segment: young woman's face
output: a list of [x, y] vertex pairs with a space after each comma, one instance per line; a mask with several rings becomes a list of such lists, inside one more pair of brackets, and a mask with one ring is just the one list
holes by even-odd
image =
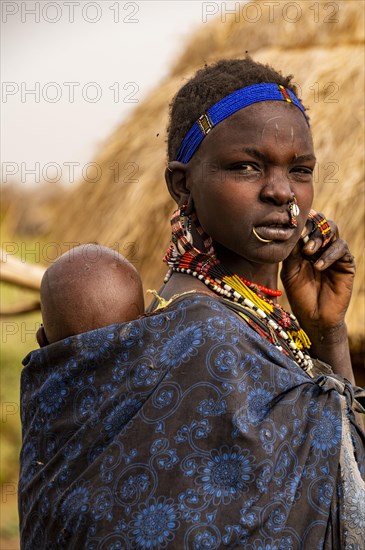
[[[313, 173], [315, 162], [311, 134], [304, 117], [298, 108], [281, 102], [262, 102], [243, 109], [226, 119], [209, 133], [188, 165], [186, 175], [186, 182], [192, 196], [196, 212], [201, 225], [214, 241], [232, 253], [253, 262], [276, 263], [287, 257], [299, 239], [310, 209], [313, 197]], [[295, 195], [300, 211], [297, 228], [290, 227], [289, 204]], [[261, 242], [254, 234], [253, 229], [262, 238], [273, 242]]]

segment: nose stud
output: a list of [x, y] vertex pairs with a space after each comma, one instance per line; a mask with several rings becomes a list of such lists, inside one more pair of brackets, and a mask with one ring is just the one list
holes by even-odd
[[298, 224], [296, 219], [299, 215], [300, 214], [300, 210], [295, 196], [293, 194], [293, 199], [288, 205], [290, 216], [290, 223], [291, 227], [297, 227]]

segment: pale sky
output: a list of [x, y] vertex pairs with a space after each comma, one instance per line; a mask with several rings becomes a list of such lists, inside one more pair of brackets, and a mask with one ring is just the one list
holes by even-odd
[[192, 0], [140, 0], [131, 2], [121, 1], [44, 1], [38, 2], [22, 1], [2, 2], [1, 74], [2, 84], [1, 113], [1, 145], [2, 181], [20, 180], [27, 185], [32, 185], [44, 174], [50, 180], [60, 177], [66, 183], [71, 180], [74, 168], [74, 180], [78, 179], [82, 167], [92, 160], [99, 147], [111, 132], [156, 85], [169, 71], [170, 66], [179, 55], [192, 31], [202, 25], [202, 11], [204, 2]]

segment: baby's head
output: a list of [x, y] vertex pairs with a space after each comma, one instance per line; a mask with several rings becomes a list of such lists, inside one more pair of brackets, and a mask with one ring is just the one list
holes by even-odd
[[135, 319], [144, 312], [144, 305], [142, 285], [138, 272], [124, 257], [115, 251], [97, 244], [86, 244], [74, 248], [57, 259], [46, 271], [41, 282], [41, 307], [44, 327], [37, 336], [38, 343], [42, 346], [71, 336], [116, 323], [126, 322]]

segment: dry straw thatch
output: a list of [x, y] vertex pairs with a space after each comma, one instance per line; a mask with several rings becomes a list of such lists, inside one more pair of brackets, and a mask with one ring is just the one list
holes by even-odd
[[[118, 127], [95, 159], [103, 173], [97, 183], [82, 183], [67, 194], [56, 218], [52, 237], [62, 243], [71, 241], [84, 242], [95, 241], [115, 248], [119, 242], [119, 250], [136, 262], [146, 289], [159, 287], [165, 271], [161, 258], [169, 239], [169, 216], [174, 206], [165, 189], [163, 174], [166, 161], [165, 134], [169, 101], [181, 85], [204, 63], [227, 57], [243, 57], [246, 50], [255, 60], [271, 64], [285, 74], [292, 73], [300, 87], [304, 104], [309, 107], [319, 167], [317, 175], [315, 207], [337, 222], [345, 239], [349, 242], [357, 260], [358, 272], [354, 299], [347, 317], [353, 344], [364, 339], [364, 188], [363, 184], [364, 118], [364, 6], [362, 2], [348, 0], [332, 2], [281, 2], [271, 17], [267, 2], [250, 2], [261, 9], [261, 16], [256, 22], [252, 5], [249, 13], [242, 3], [237, 17], [227, 15], [226, 22], [218, 15], [203, 26], [192, 39], [166, 79], [135, 110], [131, 118]], [[117, 161], [120, 169], [118, 182], [113, 168]], [[301, 18], [291, 23], [298, 13]]]

